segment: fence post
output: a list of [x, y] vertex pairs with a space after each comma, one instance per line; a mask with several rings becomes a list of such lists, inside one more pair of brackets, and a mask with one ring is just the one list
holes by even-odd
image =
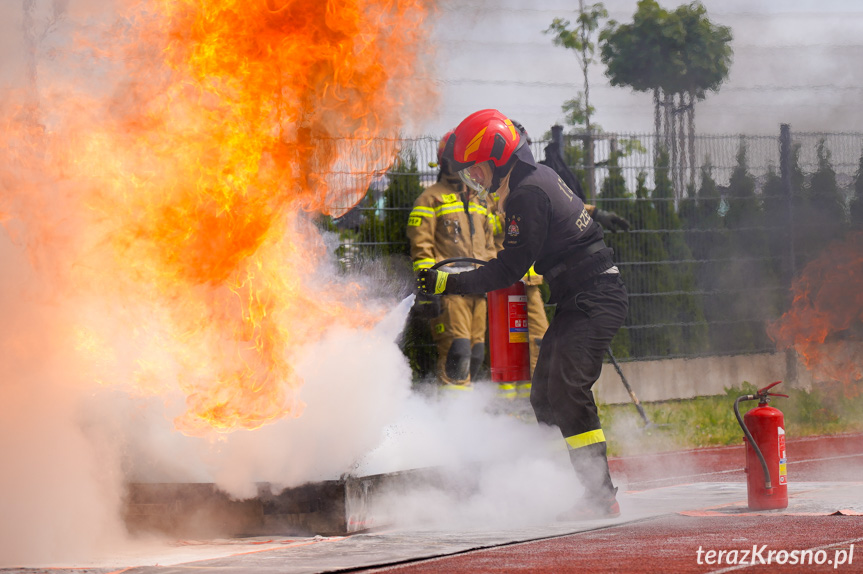
[[[583, 131], [575, 135], [576, 138], [582, 141], [584, 153], [584, 167], [586, 174], [586, 182], [587, 188], [585, 191], [588, 203], [593, 203], [596, 196], [595, 167], [595, 154], [594, 145], [595, 141], [593, 131]], [[554, 128], [557, 126], [552, 126], [552, 138], [554, 138]]]
[[592, 130], [588, 130], [585, 141], [586, 147], [586, 159], [587, 169], [588, 189], [587, 196], [588, 202], [595, 203], [596, 193], [595, 170], [595, 161], [594, 138]]
[[789, 263], [787, 267], [787, 273], [786, 280], [790, 288], [791, 283], [796, 275], [796, 258], [794, 244], [794, 240], [793, 225], [794, 221], [793, 204], [793, 195], [791, 171], [792, 148], [790, 126], [789, 124], [781, 124], [780, 131], [780, 172], [783, 189], [787, 202], [787, 216], [786, 227], [788, 234], [788, 249]]
[[561, 159], [565, 159], [564, 155], [563, 142], [563, 125], [556, 124], [551, 127], [551, 139], [553, 143], [557, 144], [558, 151]]
[[[787, 215], [786, 226], [788, 241], [788, 263], [786, 267], [786, 284], [788, 288], [787, 302], [789, 309], [792, 297], [791, 286], [796, 274], [796, 257], [794, 245], [794, 224], [793, 195], [791, 167], [792, 155], [792, 144], [790, 128], [790, 124], [781, 124], [779, 141], [780, 153], [780, 173], [782, 185], [787, 204]], [[788, 383], [794, 385], [797, 381], [797, 353], [792, 347], [786, 350], [786, 379]]]

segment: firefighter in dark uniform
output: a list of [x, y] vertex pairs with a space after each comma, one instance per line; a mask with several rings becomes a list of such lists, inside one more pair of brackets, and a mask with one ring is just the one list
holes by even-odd
[[[535, 370], [541, 344], [549, 325], [545, 309], [545, 304], [540, 288], [543, 283], [543, 277], [537, 273], [532, 266], [521, 280], [524, 284], [527, 300], [529, 335], [529, 356], [531, 378]], [[613, 212], [599, 209], [594, 205], [587, 204], [585, 195], [578, 179], [564, 162], [556, 142], [550, 142], [545, 151], [545, 159], [541, 163], [550, 167], [563, 179], [565, 184], [585, 203], [585, 208], [594, 220], [604, 228], [613, 231], [628, 231], [630, 227], [629, 222]], [[490, 193], [489, 207], [494, 223], [495, 254], [502, 249], [505, 236], [503, 226], [504, 214], [496, 193]], [[499, 394], [506, 398], [530, 398], [531, 381], [515, 383], [500, 383]], [[518, 122], [510, 118], [528, 145], [532, 143], [530, 138], [523, 126]]]
[[450, 274], [429, 269], [419, 271], [417, 280], [420, 290], [427, 293], [480, 293], [507, 287], [522, 278], [532, 264], [550, 286], [550, 301], [558, 306], [542, 344], [532, 382], [530, 401], [538, 422], [559, 427], [568, 446], [570, 460], [586, 492], [578, 505], [558, 516], [560, 520], [613, 517], [620, 513], [608, 467], [606, 443], [591, 388], [600, 375], [603, 358], [613, 337], [625, 321], [629, 297], [612, 258], [612, 250], [604, 245], [602, 227], [591, 218], [582, 200], [570, 190], [554, 170], [536, 162], [520, 131], [498, 110], [482, 110], [467, 117], [452, 133], [442, 154], [467, 185], [481, 193], [497, 192], [504, 208], [504, 249], [484, 267], [464, 273]]

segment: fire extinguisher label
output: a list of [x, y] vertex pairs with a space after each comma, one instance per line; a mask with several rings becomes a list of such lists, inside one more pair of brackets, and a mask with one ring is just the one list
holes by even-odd
[[779, 484], [783, 485], [787, 484], [787, 462], [786, 455], [785, 432], [782, 427], [778, 427], [778, 438], [779, 472]]
[[528, 343], [528, 337], [527, 302], [527, 297], [522, 295], [508, 295], [508, 302], [509, 332], [509, 343]]

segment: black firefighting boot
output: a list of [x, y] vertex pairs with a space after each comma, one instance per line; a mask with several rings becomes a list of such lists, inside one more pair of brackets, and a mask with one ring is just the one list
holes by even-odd
[[469, 373], [471, 381], [474, 382], [479, 378], [481, 368], [483, 364], [485, 353], [485, 344], [481, 342], [479, 343], [475, 343], [471, 348], [469, 368]]
[[556, 516], [559, 521], [570, 521], [609, 518], [620, 516], [620, 508], [616, 498], [617, 489], [613, 485], [610, 474], [607, 458], [607, 447], [605, 442], [600, 442], [569, 451], [571, 463], [578, 477], [584, 488], [584, 493], [581, 499], [570, 509]]

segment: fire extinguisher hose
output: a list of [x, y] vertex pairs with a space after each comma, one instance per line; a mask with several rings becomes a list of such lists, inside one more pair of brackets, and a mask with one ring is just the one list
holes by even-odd
[[761, 451], [744, 422], [739, 411], [739, 403], [744, 400], [754, 400], [759, 398], [758, 395], [745, 395], [737, 398], [734, 403], [733, 410], [738, 422], [740, 425], [748, 442], [753, 448], [761, 464], [765, 478], [765, 489], [772, 489], [769, 469], [765, 459]]
[[442, 260], [438, 262], [431, 266], [431, 269], [437, 269], [442, 266], [454, 263], [472, 263], [476, 264], [485, 265], [487, 261], [466, 257], [456, 257]]

